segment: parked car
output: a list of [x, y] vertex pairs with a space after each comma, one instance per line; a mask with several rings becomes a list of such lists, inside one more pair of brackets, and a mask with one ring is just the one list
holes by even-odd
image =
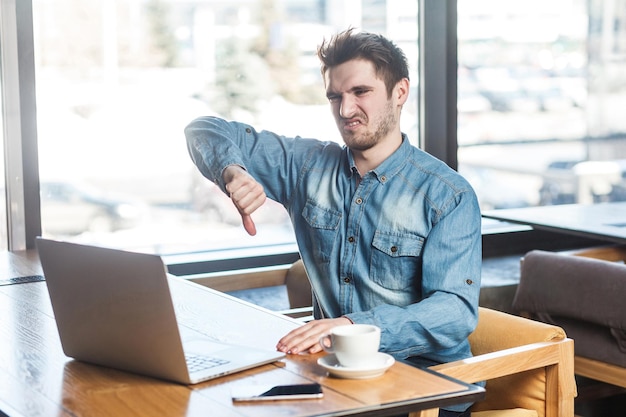
[[540, 205], [547, 205], [581, 203], [591, 203], [615, 201], [626, 201], [626, 160], [607, 160], [605, 161], [555, 161], [549, 165], [543, 176], [544, 180], [540, 192]]
[[125, 197], [108, 195], [96, 188], [84, 184], [62, 181], [42, 181], [40, 185], [42, 227], [44, 232], [52, 234], [74, 235], [86, 232], [109, 232], [132, 227], [138, 225], [147, 214], [147, 207], [141, 203]]

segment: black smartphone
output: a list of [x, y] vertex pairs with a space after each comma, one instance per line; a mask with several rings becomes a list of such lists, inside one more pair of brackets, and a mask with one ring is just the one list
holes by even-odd
[[321, 385], [316, 383], [309, 383], [307, 384], [281, 385], [274, 386], [260, 385], [238, 386], [233, 388], [231, 392], [233, 401], [254, 401], [310, 399], [316, 399], [324, 397]]

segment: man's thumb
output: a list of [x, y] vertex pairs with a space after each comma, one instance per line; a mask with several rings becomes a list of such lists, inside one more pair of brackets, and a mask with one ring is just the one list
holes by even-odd
[[256, 235], [256, 227], [254, 222], [252, 218], [249, 214], [241, 214], [242, 218], [242, 222], [245, 230], [246, 230], [248, 234], [252, 236]]

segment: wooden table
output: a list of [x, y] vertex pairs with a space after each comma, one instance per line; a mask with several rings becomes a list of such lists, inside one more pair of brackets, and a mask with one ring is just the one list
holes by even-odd
[[[39, 263], [35, 252], [0, 253], [0, 299], [0, 415], [17, 416], [188, 416], [246, 417], [251, 416], [388, 416], [481, 399], [484, 395], [483, 389], [401, 363], [396, 363], [383, 376], [366, 380], [351, 380], [329, 377], [316, 361], [320, 355], [304, 355], [290, 356], [278, 362], [192, 386], [181, 385], [75, 361], [65, 356], [62, 351], [45, 282], [30, 282], [7, 285], [9, 278], [41, 274]], [[222, 337], [233, 343], [255, 340], [258, 345], [273, 348], [279, 337], [299, 324], [294, 320], [186, 281], [173, 278], [171, 285], [179, 319], [186, 325], [210, 333], [218, 332]], [[237, 384], [259, 383], [280, 384], [302, 383], [316, 381], [323, 385], [325, 397], [319, 400], [283, 401], [260, 404], [244, 403], [234, 404], [230, 397], [230, 389]]]
[[615, 202], [611, 203], [601, 203], [588, 205], [582, 204], [571, 204], [548, 206], [529, 207], [516, 209], [507, 209], [486, 211], [482, 213], [483, 217], [515, 223], [529, 225], [533, 228], [602, 240], [609, 242], [622, 244], [626, 243], [626, 202]]

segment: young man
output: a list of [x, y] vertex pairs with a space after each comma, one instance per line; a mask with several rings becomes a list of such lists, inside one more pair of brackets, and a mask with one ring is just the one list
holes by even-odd
[[476, 325], [481, 263], [481, 218], [476, 196], [468, 183], [447, 165], [413, 146], [400, 130], [400, 114], [409, 92], [408, 66], [403, 52], [383, 36], [347, 30], [324, 42], [318, 51], [330, 107], [345, 146], [311, 139], [283, 137], [267, 131], [258, 132], [247, 125], [206, 116], [195, 120], [185, 129], [190, 155], [203, 175], [217, 184], [228, 194], [241, 214], [244, 227], [251, 234], [257, 233], [251, 215], [264, 203], [266, 196], [283, 204], [291, 217], [300, 252], [313, 288], [316, 319], [284, 336], [277, 342], [277, 350], [291, 354], [320, 352], [319, 337], [338, 324], [369, 323], [381, 327], [381, 351], [423, 366], [471, 357], [467, 338]]

